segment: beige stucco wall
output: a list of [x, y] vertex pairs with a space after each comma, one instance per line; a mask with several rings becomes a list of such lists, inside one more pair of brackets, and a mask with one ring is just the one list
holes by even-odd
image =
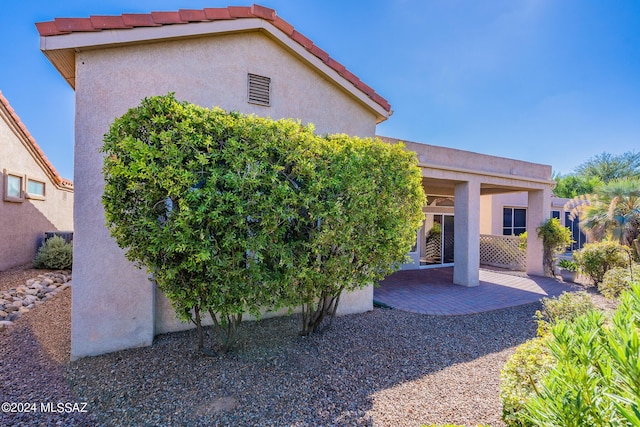
[[[30, 152], [16, 130], [15, 125], [2, 109], [0, 111], [0, 175], [0, 233], [0, 271], [13, 267], [30, 263], [34, 257], [45, 232], [52, 231], [73, 231], [73, 191], [58, 189], [43, 169], [42, 166]], [[8, 173], [22, 176], [25, 183], [27, 178], [45, 183], [45, 200], [39, 200], [26, 198], [21, 202], [10, 202], [4, 200], [5, 178], [3, 172], [6, 168]]]
[[[137, 269], [125, 259], [123, 252], [108, 235], [101, 203], [103, 188], [101, 145], [103, 136], [113, 120], [138, 104], [145, 97], [175, 92], [177, 98], [206, 106], [214, 106], [275, 118], [291, 117], [314, 123], [318, 133], [342, 132], [354, 135], [373, 136], [376, 122], [373, 114], [302, 62], [292, 56], [279, 44], [260, 33], [253, 32], [77, 52], [76, 57], [76, 124], [75, 183], [76, 197], [74, 251], [75, 258], [72, 321], [72, 354], [74, 358], [150, 344], [155, 332], [167, 332], [185, 327], [173, 321], [173, 312], [164, 301], [156, 301], [155, 290], [143, 271]], [[247, 72], [272, 78], [271, 107], [258, 106], [247, 103]], [[371, 309], [371, 290], [364, 290], [367, 296], [366, 309]], [[354, 305], [354, 311], [363, 311], [363, 303], [359, 301]]]
[[[526, 192], [516, 192], [514, 193], [508, 193], [492, 195], [486, 195], [481, 197], [481, 233], [485, 234], [502, 235], [503, 207], [528, 208], [528, 196]], [[550, 211], [560, 211], [560, 220], [562, 224], [566, 226], [564, 212], [566, 212], [565, 205], [569, 199], [558, 198], [551, 196], [549, 199], [549, 207]]]

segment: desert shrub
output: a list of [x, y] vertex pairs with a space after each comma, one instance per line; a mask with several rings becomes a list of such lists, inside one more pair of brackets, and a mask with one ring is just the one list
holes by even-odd
[[616, 242], [610, 241], [599, 242], [586, 244], [583, 248], [575, 252], [573, 256], [581, 272], [585, 274], [597, 285], [602, 282], [605, 274], [611, 268], [628, 266], [630, 261], [629, 256], [629, 248]]
[[33, 261], [34, 268], [43, 269], [50, 269], [69, 270], [72, 268], [73, 248], [72, 244], [68, 243], [60, 236], [55, 236], [42, 243]]
[[546, 343], [546, 338], [538, 337], [526, 342], [518, 347], [516, 351], [508, 360], [501, 372], [500, 397], [503, 407], [502, 418], [508, 426], [526, 427], [534, 425], [526, 417], [524, 410], [526, 402], [535, 394], [537, 385], [553, 366], [553, 360]]
[[563, 292], [560, 296], [552, 298], [542, 298], [542, 309], [535, 312], [538, 324], [538, 335], [543, 336], [547, 334], [551, 326], [562, 320], [570, 322], [576, 318], [587, 313], [592, 310], [597, 309], [588, 293], [584, 292]]
[[541, 383], [537, 393], [525, 403], [526, 418], [535, 426], [640, 426], [640, 314], [640, 284], [635, 284], [622, 296], [620, 305], [609, 320], [601, 312], [593, 311], [570, 322], [561, 321], [552, 327], [548, 346], [555, 363]]
[[606, 298], [613, 299], [617, 298], [622, 292], [629, 289], [632, 282], [640, 280], [640, 264], [636, 264], [629, 267], [616, 267], [609, 270], [605, 273], [602, 282], [598, 285], [598, 289]]

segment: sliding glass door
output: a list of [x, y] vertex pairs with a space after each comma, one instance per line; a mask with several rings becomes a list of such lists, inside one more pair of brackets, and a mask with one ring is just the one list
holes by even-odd
[[426, 214], [425, 223], [425, 238], [423, 255], [421, 253], [421, 265], [430, 266], [450, 264], [454, 263], [454, 219], [453, 215], [441, 214]]

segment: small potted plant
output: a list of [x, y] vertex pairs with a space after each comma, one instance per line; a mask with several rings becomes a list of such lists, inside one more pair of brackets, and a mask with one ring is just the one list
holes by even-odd
[[575, 282], [576, 277], [578, 272], [578, 267], [576, 262], [567, 259], [563, 259], [558, 262], [558, 266], [560, 275], [565, 282]]

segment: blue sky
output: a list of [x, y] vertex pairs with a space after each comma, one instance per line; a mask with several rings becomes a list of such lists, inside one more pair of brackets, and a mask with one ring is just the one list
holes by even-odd
[[[389, 101], [395, 113], [377, 129], [380, 135], [548, 164], [559, 173], [567, 173], [587, 159], [605, 151], [615, 154], [640, 150], [640, 1], [552, 0], [384, 0], [353, 1], [333, 0], [262, 0], [259, 4], [276, 9], [277, 13]], [[62, 176], [73, 179], [74, 92], [39, 50], [39, 37], [33, 23], [61, 17], [87, 17], [91, 15], [109, 15], [248, 4], [235, 1], [111, 0], [107, 2], [23, 0], [4, 4], [0, 19], [0, 89]]]

